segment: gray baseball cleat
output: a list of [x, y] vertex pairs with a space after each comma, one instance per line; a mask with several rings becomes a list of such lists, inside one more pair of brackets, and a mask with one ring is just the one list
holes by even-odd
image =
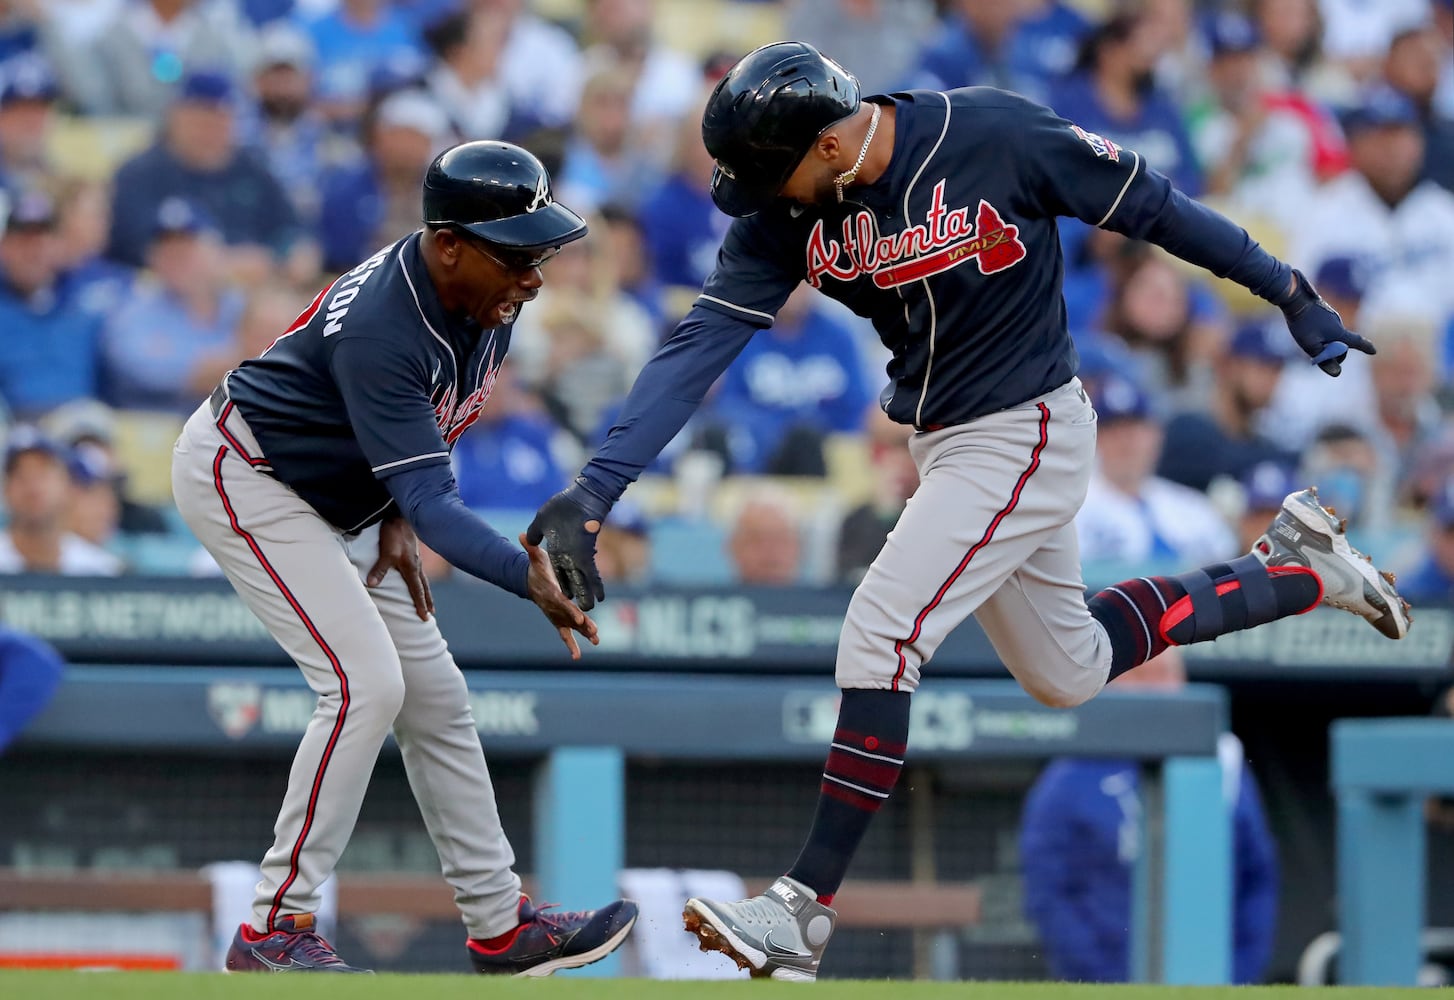
[[1311, 568], [1323, 582], [1323, 603], [1361, 616], [1389, 639], [1403, 639], [1413, 621], [1408, 604], [1398, 595], [1392, 573], [1378, 571], [1369, 557], [1352, 548], [1346, 537], [1346, 520], [1339, 521], [1334, 510], [1321, 505], [1314, 487], [1288, 495], [1267, 531], [1254, 545], [1252, 551], [1269, 567], [1297, 565]]
[[683, 914], [685, 929], [698, 937], [701, 951], [721, 951], [756, 978], [770, 978], [782, 981], [813, 982], [816, 978], [821, 958], [834, 927], [836, 911], [818, 902], [811, 889], [784, 875], [775, 880], [765, 894], [735, 902], [719, 902], [694, 898], [687, 901]]

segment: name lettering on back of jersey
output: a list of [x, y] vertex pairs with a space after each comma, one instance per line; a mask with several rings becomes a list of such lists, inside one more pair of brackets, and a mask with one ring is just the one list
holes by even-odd
[[895, 235], [879, 236], [873, 214], [862, 210], [843, 219], [842, 240], [826, 239], [823, 219], [817, 222], [810, 233], [807, 248], [807, 280], [817, 288], [825, 275], [847, 282], [870, 273], [876, 286], [887, 289], [942, 273], [970, 259], [976, 260], [980, 273], [987, 275], [1003, 271], [1024, 259], [1027, 250], [1018, 236], [1019, 227], [1005, 222], [998, 210], [981, 198], [973, 223], [967, 207], [948, 209], [944, 203], [944, 179], [935, 185], [925, 223], [911, 225]]
[[352, 303], [365, 283], [389, 257], [394, 249], [394, 245], [380, 251], [348, 272], [331, 286], [332, 294], [327, 303], [326, 324], [322, 332], [325, 338], [342, 330], [342, 321]]
[[1074, 133], [1091, 147], [1098, 157], [1119, 163], [1121, 148], [1117, 144], [1095, 133], [1089, 132], [1072, 123], [1071, 128]]

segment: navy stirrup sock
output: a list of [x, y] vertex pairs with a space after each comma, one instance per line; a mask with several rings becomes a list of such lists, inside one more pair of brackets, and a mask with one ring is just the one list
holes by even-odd
[[799, 856], [787, 875], [810, 888], [826, 906], [841, 885], [853, 856], [876, 813], [889, 796], [903, 766], [909, 728], [910, 693], [884, 690], [852, 689], [842, 691], [838, 723], [823, 774], [818, 805], [809, 835]]
[[1251, 553], [1226, 563], [1216, 564], [1173, 577], [1151, 577], [1121, 582], [1098, 593], [1087, 603], [1092, 614], [1105, 628], [1112, 644], [1111, 679], [1163, 652], [1168, 646], [1203, 641], [1311, 610], [1322, 600], [1322, 582], [1312, 570], [1302, 566], [1267, 567]]

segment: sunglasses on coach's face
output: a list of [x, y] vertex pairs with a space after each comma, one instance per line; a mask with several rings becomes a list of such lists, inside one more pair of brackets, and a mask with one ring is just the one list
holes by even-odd
[[560, 252], [561, 247], [554, 247], [543, 250], [514, 250], [489, 244], [471, 235], [456, 231], [460, 235], [463, 242], [473, 247], [480, 253], [508, 272], [523, 273], [541, 267]]

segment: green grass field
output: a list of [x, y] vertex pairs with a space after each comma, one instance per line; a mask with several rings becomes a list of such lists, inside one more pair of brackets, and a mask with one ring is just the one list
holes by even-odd
[[710, 982], [667, 982], [636, 980], [599, 980], [561, 977], [538, 980], [486, 980], [468, 975], [289, 976], [228, 976], [209, 974], [47, 972], [0, 972], [0, 998], [7, 1000], [267, 1000], [272, 997], [305, 1000], [575, 1000], [761, 1000], [765, 997], [819, 997], [849, 1000], [1172, 1000], [1360, 1000], [1408, 994], [1413, 991], [1377, 988], [1323, 988], [1305, 991], [1294, 987], [1199, 988], [1185, 987], [1085, 986], [1038, 983], [934, 983], [825, 980], [813, 986], [748, 981]]

